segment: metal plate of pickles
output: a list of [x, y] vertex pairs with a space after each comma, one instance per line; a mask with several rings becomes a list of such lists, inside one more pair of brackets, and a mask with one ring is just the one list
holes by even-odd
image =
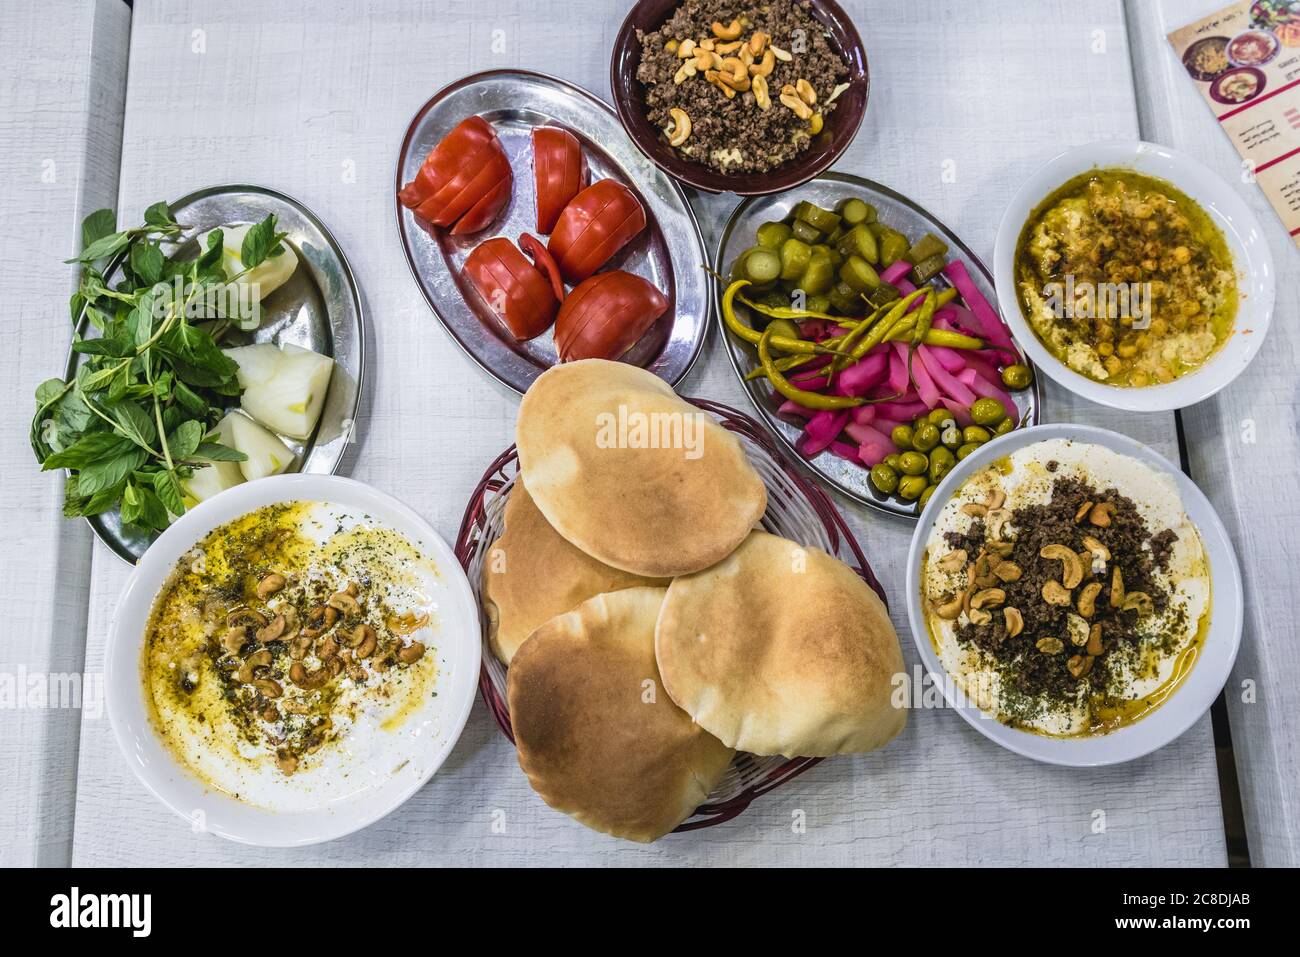
[[[258, 342], [297, 345], [333, 357], [336, 364], [314, 436], [305, 441], [279, 436], [295, 452], [294, 472], [329, 474], [337, 470], [350, 439], [361, 392], [364, 373], [364, 341], [363, 308], [358, 288], [343, 250], [317, 216], [292, 197], [270, 189], [251, 185], [211, 186], [186, 195], [169, 206], [174, 217], [187, 228], [182, 241], [164, 248], [171, 256], [189, 260], [200, 253], [196, 236], [213, 227], [256, 223], [272, 212], [298, 257], [298, 267], [287, 282], [261, 301], [262, 324], [251, 334], [233, 329], [219, 342], [224, 348]], [[87, 518], [97, 537], [124, 561], [135, 563], [156, 537], [144, 535], [123, 526], [116, 510]], [[83, 356], [71, 353], [66, 376], [73, 377]], [[123, 256], [112, 261], [105, 275], [114, 281]], [[83, 317], [77, 335], [86, 335], [88, 322]]]
[[[733, 211], [722, 233], [713, 264], [718, 273], [727, 275], [737, 257], [756, 243], [756, 230], [765, 222], [786, 220], [798, 202], [807, 201], [826, 209], [834, 209], [845, 200], [858, 197], [876, 209], [878, 221], [906, 235], [913, 242], [930, 232], [949, 246], [948, 257], [962, 259], [974, 283], [994, 308], [998, 306], [992, 276], [982, 262], [947, 226], [922, 207], [885, 186], [863, 178], [834, 172], [824, 173], [795, 190], [775, 195], [750, 197]], [[786, 449], [789, 455], [850, 500], [887, 513], [914, 519], [922, 512], [918, 504], [883, 494], [870, 483], [869, 470], [826, 451], [808, 460], [795, 447], [802, 429], [801, 421], [783, 417], [776, 412], [781, 403], [763, 377], [746, 382], [746, 376], [759, 366], [756, 350], [729, 332], [722, 321], [720, 305], [714, 311], [727, 354], [760, 418]], [[1041, 399], [1036, 373], [1030, 388], [1012, 392], [1021, 414], [1021, 426], [1039, 423]], [[746, 306], [737, 304], [737, 316], [759, 329]], [[1017, 343], [1016, 350], [1023, 364], [1032, 367]]]
[[670, 304], [665, 313], [621, 359], [642, 366], [674, 385], [685, 376], [701, 351], [712, 306], [713, 286], [703, 268], [707, 255], [696, 218], [679, 184], [653, 165], [633, 143], [610, 107], [580, 87], [543, 74], [513, 70], [495, 70], [468, 76], [440, 90], [419, 110], [408, 128], [398, 156], [394, 193], [415, 176], [430, 151], [460, 122], [476, 113], [492, 124], [508, 156], [513, 174], [512, 197], [507, 207], [488, 228], [468, 236], [451, 236], [448, 230], [428, 226], [394, 199], [398, 230], [411, 273], [431, 310], [470, 358], [509, 389], [522, 394], [533, 380], [558, 360], [551, 330], [528, 342], [515, 342], [459, 273], [464, 260], [477, 245], [497, 235], [516, 241], [522, 232], [537, 235], [531, 137], [532, 128], [547, 125], [565, 128], [580, 140], [589, 171], [589, 182], [612, 177], [632, 189], [646, 210], [647, 227], [601, 269], [623, 269], [645, 278], [665, 294]]

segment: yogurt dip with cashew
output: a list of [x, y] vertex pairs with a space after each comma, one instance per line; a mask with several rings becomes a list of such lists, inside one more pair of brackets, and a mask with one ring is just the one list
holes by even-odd
[[1193, 668], [1211, 616], [1210, 568], [1200, 534], [1187, 515], [1174, 481], [1137, 459], [1091, 443], [1052, 439], [1025, 446], [970, 477], [940, 510], [922, 557], [921, 589], [926, 623], [933, 648], [953, 681], [982, 712], [1013, 727], [1050, 736], [1102, 735], [1140, 719], [1161, 705]]
[[262, 507], [215, 529], [181, 557], [153, 603], [143, 649], [142, 677], [151, 720], [169, 751], [205, 785], [251, 805], [275, 811], [302, 811], [345, 800], [422, 758], [425, 741], [433, 736], [439, 676], [438, 570], [405, 536], [358, 509], [321, 502], [296, 501]]

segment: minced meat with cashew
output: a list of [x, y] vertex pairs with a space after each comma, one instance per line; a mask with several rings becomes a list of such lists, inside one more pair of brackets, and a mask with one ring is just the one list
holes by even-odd
[[761, 4], [741, 4], [712, 0], [685, 0], [659, 29], [639, 32], [643, 53], [636, 77], [646, 87], [647, 118], [683, 156], [724, 173], [751, 173], [771, 171], [801, 154], [822, 131], [849, 76], [847, 64], [829, 45], [824, 27], [813, 15], [810, 4], [801, 0], [777, 0]]
[[[997, 669], [1023, 700], [1032, 700], [1040, 710], [1075, 701], [1083, 684], [1091, 696], [1105, 696], [1111, 674], [1109, 654], [1116, 649], [1143, 641], [1143, 619], [1166, 610], [1170, 598], [1156, 574], [1166, 569], [1176, 535], [1171, 529], [1152, 534], [1132, 501], [1113, 489], [1099, 490], [1076, 478], [1056, 478], [1049, 502], [1007, 510], [998, 502], [968, 504], [964, 509], [975, 519], [964, 534], [949, 533], [944, 540], [951, 551], [939, 561], [969, 568], [967, 593], [956, 597], [975, 611], [954, 629], [958, 642], [975, 646], [991, 657]], [[1014, 539], [1004, 540], [990, 526], [1010, 523], [1017, 531]]]

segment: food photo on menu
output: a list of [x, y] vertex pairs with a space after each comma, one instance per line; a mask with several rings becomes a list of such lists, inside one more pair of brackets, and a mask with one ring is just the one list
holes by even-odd
[[[954, 868], [1093, 869], [1086, 929], [1244, 930], [1272, 907], [1264, 870], [1300, 865], [1300, 671], [1295, 620], [1297, 259], [1300, 230], [1300, 1], [1046, 3], [830, 0], [565, 0], [285, 5], [239, 0], [55, 0], [65, 26], [54, 44], [45, 4], [2, 6], [5, 297], [15, 305], [6, 367], [12, 538], [0, 568], [18, 636], [0, 661], [1, 865], [51, 868], [16, 915], [39, 926], [170, 937], [219, 868], [340, 869], [339, 894], [389, 868]], [[997, 904], [993, 882], [962, 882], [960, 909]], [[891, 907], [911, 897], [908, 878], [883, 892]]]

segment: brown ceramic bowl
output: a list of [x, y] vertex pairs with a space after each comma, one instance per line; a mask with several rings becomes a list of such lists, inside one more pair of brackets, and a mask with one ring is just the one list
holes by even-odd
[[722, 174], [702, 164], [685, 159], [663, 139], [662, 132], [647, 120], [643, 87], [636, 77], [642, 51], [637, 31], [653, 31], [666, 21], [682, 0], [639, 0], [628, 14], [614, 42], [611, 64], [611, 92], [622, 125], [640, 150], [661, 169], [682, 182], [709, 193], [730, 192], [747, 196], [769, 194], [797, 187], [829, 168], [852, 142], [864, 116], [870, 84], [866, 54], [860, 38], [848, 14], [833, 0], [811, 0], [813, 14], [825, 26], [829, 42], [849, 67], [851, 86], [838, 98], [823, 130], [804, 153], [778, 168], [764, 173]]

